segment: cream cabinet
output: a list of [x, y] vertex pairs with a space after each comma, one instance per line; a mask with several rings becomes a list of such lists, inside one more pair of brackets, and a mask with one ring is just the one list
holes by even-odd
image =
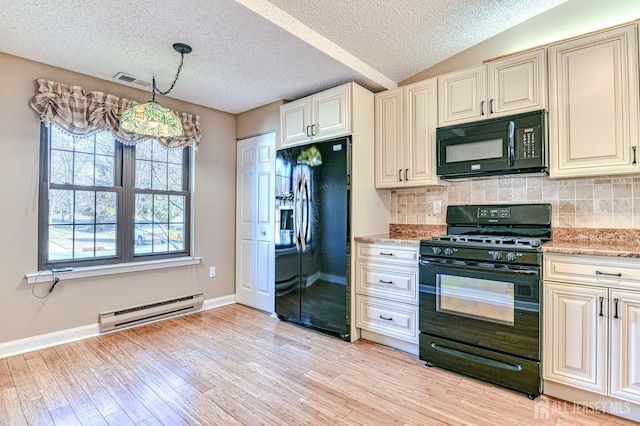
[[534, 50], [491, 61], [483, 65], [449, 73], [438, 76], [438, 123], [439, 127], [543, 109], [547, 108], [547, 87], [546, 48]]
[[[640, 412], [640, 394], [640, 260], [603, 257], [553, 254], [545, 253], [543, 269], [544, 282], [543, 327], [543, 378], [548, 381], [601, 395], [608, 403], [617, 399], [633, 403], [628, 412]], [[564, 391], [554, 392], [558, 387], [545, 385], [545, 393], [565, 399], [570, 398], [572, 393]], [[578, 394], [577, 399], [584, 398], [584, 394]]]
[[281, 136], [278, 149], [302, 144], [314, 141], [318, 141], [351, 134], [351, 83], [348, 83], [280, 106], [280, 114]]
[[437, 123], [437, 90], [436, 79], [430, 79], [395, 89], [377, 93], [375, 97], [375, 128], [376, 188], [394, 188], [439, 185], [444, 184], [436, 175], [436, 164], [435, 131]]
[[638, 84], [638, 44], [635, 23], [561, 42], [549, 47], [549, 71], [550, 107], [549, 111], [550, 151], [550, 177], [561, 178], [638, 172], [639, 101]]
[[605, 373], [606, 369], [608, 333], [606, 318], [598, 311], [607, 296], [606, 288], [579, 286], [545, 282], [544, 289], [544, 343], [545, 353], [543, 365], [545, 379], [558, 381], [602, 394], [606, 393]]
[[361, 337], [416, 354], [418, 350], [418, 244], [409, 244], [369, 243], [357, 242], [356, 247], [356, 275], [355, 279], [356, 305], [355, 315], [356, 325], [360, 330]]

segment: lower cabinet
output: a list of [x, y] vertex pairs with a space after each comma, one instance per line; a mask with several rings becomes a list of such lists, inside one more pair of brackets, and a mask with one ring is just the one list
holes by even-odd
[[[608, 257], [550, 254], [545, 253], [543, 272], [544, 279], [543, 330], [543, 377], [547, 394], [585, 404], [585, 394], [579, 393], [572, 394], [571, 388], [603, 396], [593, 398], [594, 403], [601, 403], [599, 409], [640, 421], [640, 260]], [[616, 405], [617, 400], [625, 402]]]
[[358, 242], [356, 246], [356, 310], [355, 315], [356, 325], [360, 330], [361, 337], [418, 355], [418, 339], [419, 335], [418, 324], [418, 244], [410, 244], [368, 243]]

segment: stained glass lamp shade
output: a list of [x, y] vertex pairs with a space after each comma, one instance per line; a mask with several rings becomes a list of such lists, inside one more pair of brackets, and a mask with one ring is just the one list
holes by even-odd
[[154, 75], [152, 86], [152, 100], [142, 104], [136, 105], [126, 110], [120, 117], [120, 127], [127, 132], [154, 137], [176, 137], [183, 134], [183, 127], [179, 116], [171, 110], [160, 105], [155, 99], [156, 92], [166, 96], [173, 88], [178, 79], [184, 60], [184, 55], [189, 53], [193, 50], [190, 46], [180, 43], [175, 43], [173, 46], [174, 50], [181, 54], [181, 60], [174, 80], [170, 88], [164, 92], [157, 89]]
[[183, 127], [180, 118], [171, 110], [162, 106], [157, 101], [151, 101], [137, 105], [126, 110], [122, 115], [120, 119], [120, 124], [122, 128], [128, 132], [156, 137], [175, 137], [183, 134]]

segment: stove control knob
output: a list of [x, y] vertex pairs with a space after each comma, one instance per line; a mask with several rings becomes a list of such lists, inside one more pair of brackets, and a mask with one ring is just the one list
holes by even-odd
[[515, 261], [517, 257], [516, 253], [512, 252], [508, 252], [506, 256], [507, 261]]
[[454, 252], [455, 251], [451, 248], [445, 248], [444, 253], [445, 255], [449, 256], [453, 254]]
[[503, 255], [501, 251], [491, 251], [489, 252], [491, 255], [493, 260], [498, 261], [502, 259]]
[[440, 255], [442, 251], [443, 250], [439, 247], [432, 247], [432, 251], [434, 255]]

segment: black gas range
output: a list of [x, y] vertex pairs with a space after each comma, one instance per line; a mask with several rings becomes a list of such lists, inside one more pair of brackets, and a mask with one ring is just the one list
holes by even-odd
[[547, 204], [513, 204], [509, 205], [477, 205], [449, 206], [447, 210], [447, 235], [421, 241], [419, 267], [420, 295], [420, 358], [430, 365], [442, 367], [522, 392], [533, 398], [540, 393], [540, 325], [541, 245], [551, 238], [551, 206]]

